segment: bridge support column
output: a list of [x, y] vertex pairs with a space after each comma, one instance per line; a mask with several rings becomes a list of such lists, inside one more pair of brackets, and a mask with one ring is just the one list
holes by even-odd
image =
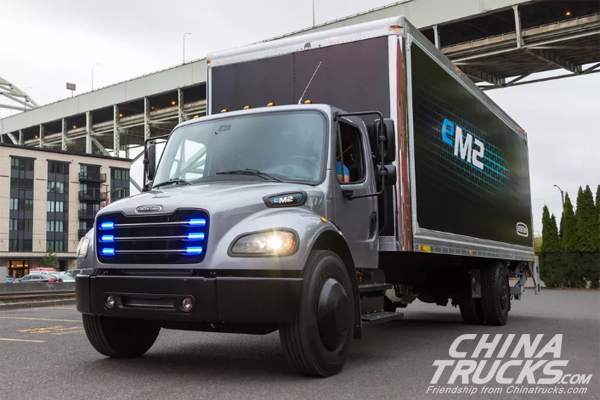
[[440, 36], [438, 26], [437, 24], [433, 26], [434, 40], [435, 47], [439, 49], [441, 48], [440, 40]]
[[177, 90], [177, 95], [178, 101], [177, 99], [178, 115], [178, 123], [182, 123], [183, 121], [183, 115], [184, 117], [183, 110], [184, 100], [183, 91], [180, 87]]
[[41, 123], [39, 126], [39, 147], [42, 148], [44, 147], [44, 140], [45, 132], [44, 127]]
[[61, 123], [61, 150], [63, 151], [67, 151], [67, 140], [66, 136], [67, 132], [67, 122], [65, 118], [62, 118]]
[[18, 138], [18, 144], [20, 145], [24, 145], [24, 137], [23, 130], [20, 129], [18, 132], [19, 137]]
[[521, 48], [523, 44], [522, 33], [521, 25], [520, 16], [518, 8], [518, 5], [513, 5], [512, 7], [514, 12], [515, 24], [516, 36], [517, 44], [517, 48]]
[[118, 105], [114, 105], [113, 108], [113, 148], [114, 156], [119, 157], [120, 155], [120, 151], [121, 147], [120, 142], [120, 124], [119, 109]]
[[151, 135], [150, 120], [150, 106], [149, 99], [145, 96], [143, 100], [144, 104], [144, 140], [145, 140], [149, 139]]
[[92, 152], [92, 142], [91, 138], [92, 130], [92, 116], [90, 111], [87, 111], [86, 114], [86, 137], [85, 135], [86, 141], [86, 153], [91, 154]]

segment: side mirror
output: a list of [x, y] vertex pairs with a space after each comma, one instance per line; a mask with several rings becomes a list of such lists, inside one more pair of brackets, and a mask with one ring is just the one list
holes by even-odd
[[387, 164], [382, 167], [380, 167], [379, 174], [381, 176], [385, 178], [385, 186], [392, 186], [396, 184], [397, 182], [397, 176], [396, 169], [395, 165]]
[[383, 121], [382, 131], [380, 133], [380, 120], [375, 120], [375, 131], [378, 136], [379, 134], [378, 141], [383, 140], [384, 142], [384, 160], [386, 163], [393, 162], [396, 157], [396, 146], [395, 129], [395, 125], [393, 120], [389, 118], [384, 118]]
[[145, 188], [149, 182], [153, 181], [155, 176], [156, 168], [156, 148], [155, 143], [152, 142], [147, 144], [144, 156], [144, 172], [145, 170], [144, 179], [145, 179], [144, 184]]

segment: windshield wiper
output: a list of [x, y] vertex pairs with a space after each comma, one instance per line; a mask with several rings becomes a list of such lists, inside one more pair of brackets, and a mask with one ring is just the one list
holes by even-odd
[[246, 169], [242, 170], [231, 170], [218, 172], [215, 174], [220, 175], [220, 174], [225, 175], [249, 175], [258, 176], [266, 180], [269, 178], [278, 182], [283, 182], [282, 180], [275, 177], [265, 172], [260, 171], [255, 169]]
[[163, 182], [159, 183], [153, 186], [153, 188], [157, 188], [168, 185], [174, 184], [178, 184], [191, 185], [191, 183], [182, 179], [178, 178], [173, 178]]

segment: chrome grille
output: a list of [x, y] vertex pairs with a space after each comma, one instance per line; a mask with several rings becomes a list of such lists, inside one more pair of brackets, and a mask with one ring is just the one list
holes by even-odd
[[99, 262], [110, 264], [182, 264], [197, 263], [203, 260], [206, 253], [208, 241], [209, 216], [206, 211], [197, 209], [180, 209], [170, 214], [130, 216], [122, 213], [111, 213], [98, 216], [96, 223], [96, 246]]

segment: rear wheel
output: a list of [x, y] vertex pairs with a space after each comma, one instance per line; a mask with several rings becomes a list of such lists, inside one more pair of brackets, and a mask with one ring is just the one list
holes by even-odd
[[506, 325], [510, 308], [510, 288], [508, 280], [508, 275], [504, 266], [501, 262], [496, 262], [481, 270], [481, 282], [482, 294], [481, 303], [483, 315], [486, 324], [491, 325]]
[[160, 331], [160, 326], [148, 321], [135, 319], [131, 319], [107, 317], [83, 314], [83, 325], [88, 339], [94, 348], [100, 353], [106, 356], [114, 358], [132, 358], [141, 356], [149, 350], [154, 343]]
[[353, 332], [354, 310], [353, 294], [351, 281], [343, 261], [332, 251], [312, 251], [304, 269], [304, 283], [303, 294], [297, 314], [292, 322], [280, 327], [280, 337], [282, 345], [294, 367], [301, 373], [305, 375], [323, 377], [334, 375], [341, 371], [346, 361]]

